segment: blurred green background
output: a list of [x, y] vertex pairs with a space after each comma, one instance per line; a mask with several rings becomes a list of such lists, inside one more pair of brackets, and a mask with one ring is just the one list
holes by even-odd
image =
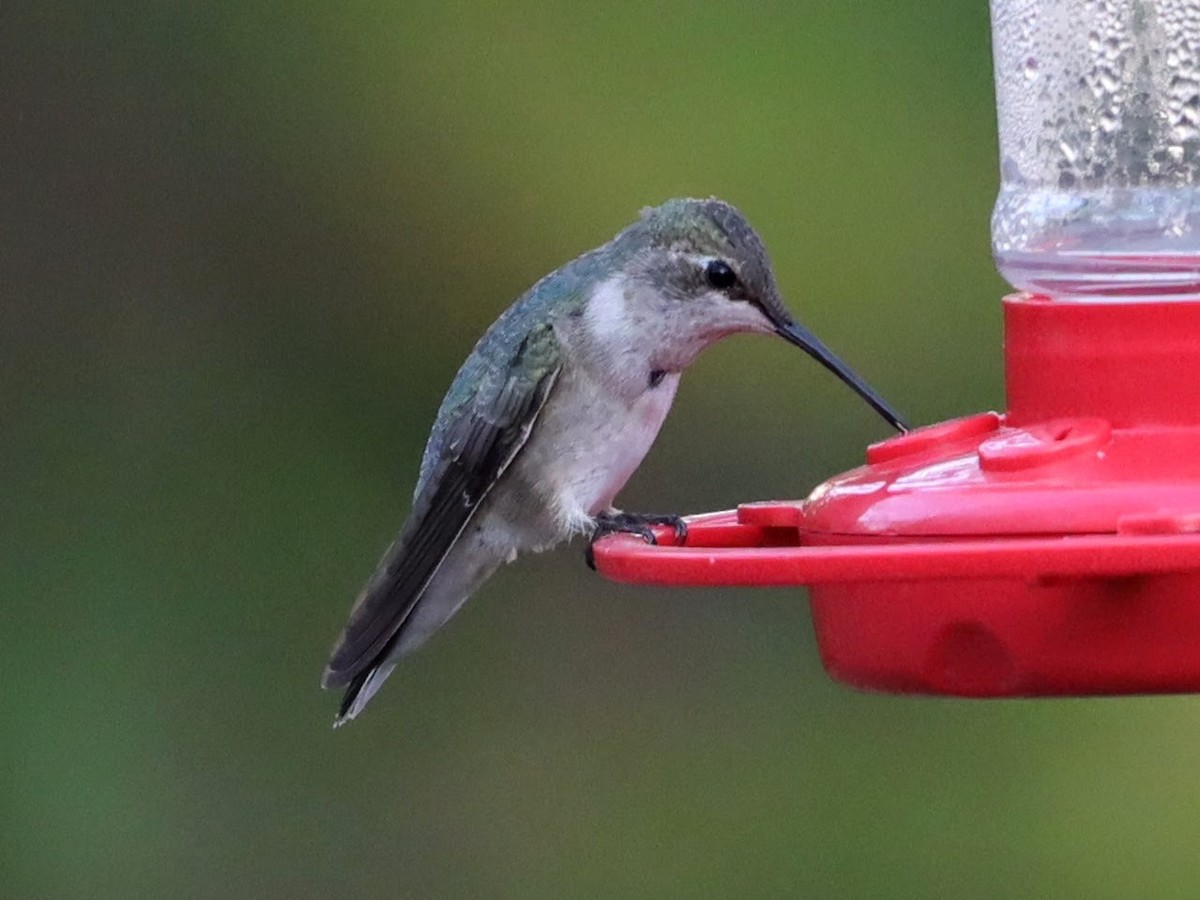
[[[759, 3], [265, 3], [6, 3], [0, 6], [0, 367], [2, 742], [0, 893], [4, 898], [267, 897], [1195, 897], [1200, 891], [1197, 701], [1191, 698], [1040, 702], [969, 702], [862, 695], [830, 683], [821, 671], [802, 591], [666, 591], [617, 586], [584, 569], [580, 545], [507, 568], [428, 647], [401, 667], [360, 722], [332, 732], [336, 697], [318, 690], [319, 672], [352, 598], [404, 517], [426, 431], [455, 368], [491, 319], [534, 280], [669, 196], [717, 194], [740, 205], [764, 234], [792, 309], [917, 423], [1002, 405], [999, 281], [988, 254], [988, 218], [997, 183], [987, 9], [983, 0]], [[629, 508], [704, 511], [752, 499], [802, 496], [825, 477], [853, 466], [886, 428], [840, 384], [781, 342], [740, 337], [712, 350], [690, 372], [657, 446], [622, 498]]]

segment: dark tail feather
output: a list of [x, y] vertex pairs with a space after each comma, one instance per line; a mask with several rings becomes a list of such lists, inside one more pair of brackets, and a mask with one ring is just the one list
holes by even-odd
[[397, 589], [392, 558], [404, 544], [398, 542], [369, 583], [352, 613], [350, 622], [335, 648], [321, 683], [328, 688], [345, 687], [335, 726], [357, 717], [393, 671], [398, 661], [419, 646], [448, 619], [503, 560], [475, 534], [455, 545], [429, 581], [413, 593]]
[[395, 661], [386, 661], [387, 650], [385, 650], [384, 661], [368, 667], [353, 677], [348, 684], [344, 694], [333, 726], [337, 728], [358, 716], [389, 676], [395, 667]]
[[343, 695], [334, 724], [335, 728], [339, 727], [355, 717], [351, 712], [365, 684], [375, 670], [371, 668], [367, 668], [352, 678]]

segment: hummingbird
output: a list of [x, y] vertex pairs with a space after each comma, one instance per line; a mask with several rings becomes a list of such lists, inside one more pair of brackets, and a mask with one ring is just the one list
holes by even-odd
[[907, 430], [899, 415], [853, 371], [790, 315], [782, 300], [768, 255], [760, 236], [733, 205], [711, 199], [674, 199], [642, 211], [640, 217], [610, 240], [542, 278], [494, 321], [463, 363], [442, 402], [424, 452], [409, 516], [355, 603], [322, 677], [323, 688], [345, 689], [334, 727], [358, 717], [398, 663], [440, 629], [495, 570], [523, 553], [544, 551], [574, 536], [629, 532], [654, 540], [650, 525], [669, 524], [681, 538], [687, 531], [681, 518], [620, 512], [613, 501], [649, 451], [674, 400], [682, 373], [706, 347], [737, 332], [778, 336], [805, 351], [847, 384], [896, 430]]

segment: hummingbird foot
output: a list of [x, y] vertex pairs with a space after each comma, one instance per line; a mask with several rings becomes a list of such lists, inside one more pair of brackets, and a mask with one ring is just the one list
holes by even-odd
[[650, 544], [658, 544], [651, 526], [666, 525], [673, 529], [677, 543], [682, 545], [687, 539], [687, 524], [682, 517], [674, 515], [637, 514], [613, 510], [595, 516], [595, 525], [585, 552], [585, 562], [595, 572], [594, 546], [595, 542], [606, 535], [617, 533], [633, 534], [641, 537]]

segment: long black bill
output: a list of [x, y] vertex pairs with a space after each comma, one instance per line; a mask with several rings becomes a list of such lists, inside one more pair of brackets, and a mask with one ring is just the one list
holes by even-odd
[[908, 432], [908, 427], [898, 414], [880, 396], [807, 329], [793, 322], [776, 323], [776, 332], [787, 341], [802, 349], [831, 371], [841, 380], [849, 386], [892, 426], [901, 432]]

